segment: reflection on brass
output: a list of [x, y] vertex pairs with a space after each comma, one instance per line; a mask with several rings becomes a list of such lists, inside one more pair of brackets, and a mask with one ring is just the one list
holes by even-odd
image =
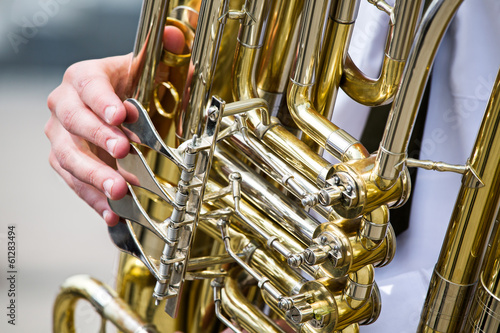
[[[466, 323], [468, 305], [474, 289], [480, 277], [481, 268], [488, 243], [498, 212], [500, 200], [500, 193], [498, 189], [500, 185], [500, 133], [498, 129], [500, 122], [500, 71], [499, 73], [469, 160], [471, 168], [477, 171], [480, 178], [485, 186], [478, 188], [470, 188], [467, 183], [462, 184], [444, 241], [439, 258], [434, 271], [433, 282], [430, 286], [419, 326], [419, 330], [423, 332], [440, 331], [453, 332], [462, 331]], [[497, 277], [495, 250], [490, 250], [491, 257], [485, 268], [483, 280], [493, 273], [493, 277], [481, 283], [494, 283]], [[497, 240], [491, 244], [496, 245]]]
[[161, 85], [167, 89], [173, 97], [175, 104], [172, 111], [171, 112], [167, 112], [163, 107], [160, 102], [158, 98], [158, 90], [160, 86], [160, 85], [155, 88], [154, 93], [154, 101], [156, 108], [156, 109], [159, 113], [161, 115], [166, 118], [173, 118], [178, 110], [180, 105], [180, 101], [179, 96], [176, 89], [175, 88], [171, 83], [167, 82], [162, 82]]
[[[120, 224], [113, 241], [129, 254], [121, 254], [116, 283], [117, 295], [90, 277], [73, 277], [64, 284], [54, 307], [54, 332], [72, 332], [76, 298], [85, 298], [123, 332], [156, 332], [217, 333], [227, 328], [254, 333], [266, 332], [357, 333], [379, 317], [382, 298], [375, 280], [374, 268], [388, 265], [395, 256], [396, 239], [388, 210], [405, 204], [412, 190], [408, 166], [463, 173], [463, 184], [433, 277], [420, 324], [419, 332], [498, 332], [500, 326], [499, 231], [494, 222], [498, 215], [500, 178], [500, 100], [499, 75], [471, 159], [462, 165], [407, 159], [407, 144], [433, 59], [444, 32], [462, 0], [434, 0], [420, 21], [423, 0], [397, 0], [393, 7], [384, 1], [368, 1], [391, 17], [384, 58], [379, 78], [367, 78], [351, 59], [348, 50], [361, 0], [145, 0], [133, 55], [126, 97], [135, 97], [135, 106], [154, 126], [148, 129], [133, 123], [126, 125], [130, 133], [150, 141], [150, 148], [137, 148], [143, 159], [126, 158], [118, 163], [120, 172], [128, 172], [131, 185], [124, 205], [111, 205], [127, 224]], [[364, 105], [393, 104], [379, 151], [372, 154], [340, 125], [330, 122], [339, 88]], [[165, 24], [177, 26], [184, 35], [186, 44], [180, 55], [165, 51], [162, 44]], [[159, 146], [170, 153], [170, 160], [155, 152]], [[152, 293], [167, 298], [156, 303]], [[213, 154], [204, 148], [215, 146]], [[318, 153], [323, 150], [335, 159]], [[208, 105], [213, 98], [218, 105]]]
[[189, 51], [188, 53], [180, 54], [175, 54], [167, 50], [163, 50], [162, 61], [168, 66], [174, 67], [178, 67], [188, 65], [191, 55], [190, 50], [191, 52], [194, 36], [194, 32], [187, 26], [182, 22], [178, 20], [171, 18], [167, 18], [166, 25], [174, 26], [178, 28], [182, 32], [184, 36], [186, 47]]

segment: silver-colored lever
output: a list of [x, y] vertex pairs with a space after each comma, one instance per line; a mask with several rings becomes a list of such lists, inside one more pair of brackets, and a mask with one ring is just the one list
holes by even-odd
[[155, 194], [172, 206], [175, 206], [174, 201], [174, 195], [167, 192], [156, 179], [154, 174], [148, 165], [143, 155], [135, 145], [131, 145], [130, 153], [122, 159], [117, 160], [118, 168], [119, 171], [128, 183], [132, 185], [141, 187]]
[[112, 227], [108, 227], [108, 230], [110, 237], [115, 245], [122, 251], [135, 257], [140, 260], [149, 270], [154, 276], [157, 280], [161, 278], [156, 267], [151, 260], [145, 253], [137, 238], [130, 221], [121, 220], [116, 226]]
[[129, 192], [121, 200], [112, 200], [108, 199], [109, 204], [114, 213], [125, 219], [138, 223], [148, 229], [165, 242], [168, 242], [166, 231], [166, 222], [160, 223], [154, 221], [150, 218], [138, 200], [132, 187], [128, 184]]
[[145, 108], [135, 99], [129, 98], [124, 103], [128, 116], [132, 122], [122, 124], [125, 133], [131, 141], [148, 147], [156, 151], [169, 159], [183, 169], [187, 169], [185, 165], [182, 162], [182, 158], [176, 151], [165, 144], [159, 134], [156, 130]]

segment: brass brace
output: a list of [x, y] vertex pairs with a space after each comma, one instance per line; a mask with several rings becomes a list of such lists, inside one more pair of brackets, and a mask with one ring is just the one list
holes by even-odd
[[393, 26], [395, 23], [395, 18], [394, 7], [390, 5], [384, 0], [368, 0], [369, 3], [372, 4], [378, 9], [384, 12], [389, 15], [391, 23]]
[[470, 188], [480, 188], [484, 186], [484, 184], [477, 174], [475, 170], [471, 167], [468, 161], [465, 165], [458, 165], [450, 164], [443, 162], [438, 162], [427, 160], [420, 160], [411, 158], [407, 158], [405, 162], [406, 162], [407, 167], [417, 167], [422, 168], [428, 170], [433, 170], [441, 172], [452, 172], [462, 174], [465, 176], [464, 183]]

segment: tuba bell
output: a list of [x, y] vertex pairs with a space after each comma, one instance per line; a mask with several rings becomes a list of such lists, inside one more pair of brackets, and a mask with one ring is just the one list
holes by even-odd
[[[496, 80], [470, 158], [463, 166], [408, 157], [408, 145], [439, 45], [462, 0], [396, 0], [393, 6], [383, 0], [367, 0], [390, 17], [387, 38], [379, 78], [365, 76], [348, 53], [361, 0], [144, 0], [131, 65], [125, 107], [135, 121], [121, 126], [130, 141], [132, 153], [117, 162], [120, 173], [127, 179], [129, 192], [123, 199], [108, 202], [121, 221], [109, 230], [110, 238], [121, 251], [115, 291], [89, 276], [74, 276], [64, 282], [54, 305], [54, 332], [74, 332], [75, 303], [79, 298], [89, 301], [106, 321], [110, 321], [122, 332], [219, 332], [228, 329], [238, 332], [359, 332], [379, 318], [383, 298], [375, 280], [375, 268], [389, 264], [396, 252], [396, 236], [390, 221], [390, 210], [403, 206], [410, 197], [412, 185], [409, 167], [462, 174], [461, 187], [432, 277], [417, 332], [500, 332], [499, 231], [496, 222], [500, 200], [500, 74]], [[390, 106], [383, 136], [375, 152], [371, 154], [359, 140], [331, 121], [340, 88], [362, 106]], [[186, 43], [182, 55], [163, 50], [162, 39], [165, 25], [174, 25], [184, 34]], [[163, 80], [167, 70], [171, 81]]]

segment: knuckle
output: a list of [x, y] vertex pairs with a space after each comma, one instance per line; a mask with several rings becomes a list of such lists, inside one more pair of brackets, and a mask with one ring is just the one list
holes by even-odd
[[75, 127], [77, 126], [78, 120], [78, 112], [74, 110], [66, 110], [61, 116], [61, 122], [65, 129], [67, 129], [69, 132], [74, 133]]
[[55, 91], [54, 89], [49, 95], [47, 99], [47, 107], [50, 109], [48, 110], [54, 111], [57, 103], [55, 95]]
[[68, 67], [65, 72], [63, 77], [63, 81], [67, 81], [65, 80], [71, 81], [76, 77], [78, 76], [81, 71], [80, 69], [81, 65], [81, 63], [79, 62], [77, 62]]
[[57, 171], [58, 170], [58, 166], [59, 164], [53, 152], [52, 151], [50, 152], [48, 160], [50, 165], [53, 169]]
[[94, 187], [98, 187], [95, 185], [97, 185], [96, 183], [98, 175], [98, 170], [93, 168], [91, 168], [85, 172], [84, 178], [83, 180], [87, 183], [94, 186]]
[[53, 118], [51, 117], [47, 122], [44, 127], [44, 133], [49, 140], [50, 140], [51, 135], [53, 128]]
[[85, 93], [85, 92], [91, 85], [93, 81], [94, 80], [90, 77], [85, 77], [87, 76], [80, 78], [76, 81], [76, 86], [77, 90], [81, 95]]
[[73, 183], [73, 190], [80, 198], [85, 200], [85, 197], [86, 187], [84, 183], [77, 181]]
[[68, 150], [62, 149], [57, 150], [57, 148], [54, 152], [55, 159], [56, 159], [60, 167], [64, 169], [65, 170], [69, 171], [71, 163], [70, 162], [70, 153]]
[[107, 135], [106, 136], [107, 129], [105, 125], [101, 124], [100, 125], [95, 127], [89, 132], [90, 140], [95, 144], [104, 148], [105, 148], [105, 142]]

